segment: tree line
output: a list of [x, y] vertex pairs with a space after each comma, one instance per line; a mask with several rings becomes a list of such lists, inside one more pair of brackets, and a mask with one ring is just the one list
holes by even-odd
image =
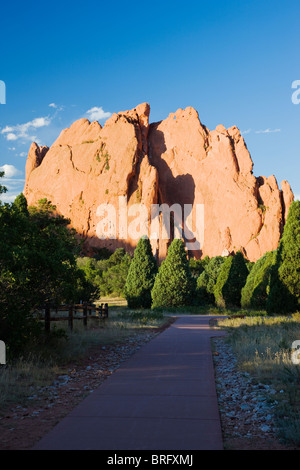
[[210, 259], [207, 257], [200, 261], [188, 260], [183, 241], [178, 239], [172, 241], [166, 258], [159, 268], [152, 253], [150, 242], [147, 238], [141, 239], [138, 244], [130, 267], [124, 290], [129, 306], [133, 308], [138, 307], [148, 308], [193, 305], [213, 305], [223, 308], [261, 309], [270, 314], [288, 314], [300, 309], [300, 201], [294, 201], [290, 207], [287, 219], [278, 248], [272, 252], [268, 252], [255, 262], [249, 262], [243, 255], [241, 251], [227, 257], [217, 256]]
[[[158, 266], [148, 238], [140, 238], [132, 257], [121, 247], [113, 253], [100, 248], [94, 257], [82, 256], [82, 243], [74, 230], [69, 228], [70, 221], [57, 213], [55, 206], [45, 199], [40, 200], [36, 206], [28, 207], [26, 199], [21, 193], [12, 204], [0, 204], [0, 339], [6, 342], [9, 351], [16, 353], [42, 334], [41, 327], [34, 314], [41, 306], [48, 305], [55, 307], [65, 303], [77, 303], [81, 301], [94, 301], [104, 296], [116, 295], [126, 297], [129, 308], [180, 307], [190, 305], [215, 305], [219, 307], [241, 307], [247, 309], [263, 309], [270, 313], [289, 313], [299, 309], [300, 287], [300, 201], [292, 202], [278, 249], [265, 254], [255, 263], [251, 263], [239, 252], [227, 257], [218, 256], [201, 260], [189, 259], [183, 241], [176, 238], [169, 246], [166, 259]], [[0, 194], [7, 190], [0, 184]]]

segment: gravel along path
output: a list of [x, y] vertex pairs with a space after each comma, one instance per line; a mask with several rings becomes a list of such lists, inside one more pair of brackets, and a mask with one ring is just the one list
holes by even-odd
[[283, 450], [288, 448], [281, 444], [276, 437], [276, 429], [274, 423], [274, 409], [276, 405], [276, 401], [271, 398], [276, 392], [268, 385], [262, 384], [254, 382], [248, 373], [240, 372], [237, 367], [237, 362], [235, 357], [229, 344], [225, 342], [224, 338], [213, 338], [214, 348], [215, 352], [213, 354], [215, 369], [216, 385], [222, 429], [224, 449], [247, 450]]

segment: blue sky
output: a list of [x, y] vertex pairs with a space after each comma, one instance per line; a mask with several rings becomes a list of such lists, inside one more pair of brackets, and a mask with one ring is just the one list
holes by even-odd
[[235, 124], [243, 134], [254, 163], [254, 174], [268, 176], [274, 173], [279, 184], [284, 178], [289, 181], [296, 196], [300, 195], [300, 125], [300, 68], [299, 55], [300, 33], [299, 22], [300, 0], [274, 1], [265, 0], [179, 1], [126, 2], [90, 1], [54, 1], [47, 3], [33, 1], [0, 3], [1, 28], [0, 33], [1, 46], [0, 79], [6, 84], [6, 104], [0, 104], [0, 167], [6, 171], [6, 185], [9, 190], [4, 199], [10, 201], [23, 190], [26, 157], [32, 141], [50, 146], [62, 130], [81, 117], [96, 118], [103, 125], [109, 113], [130, 109], [143, 102], [149, 102], [151, 107], [150, 122], [159, 121], [178, 109], [192, 106], [198, 111], [200, 120], [212, 131], [219, 123], [229, 127]]

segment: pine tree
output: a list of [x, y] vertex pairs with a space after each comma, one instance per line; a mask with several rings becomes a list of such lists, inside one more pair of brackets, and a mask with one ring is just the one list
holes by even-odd
[[209, 303], [213, 304], [215, 299], [214, 296], [214, 289], [217, 279], [218, 275], [225, 260], [225, 258], [221, 256], [217, 256], [210, 259], [204, 270], [200, 275], [197, 280], [197, 293], [198, 299], [200, 304], [204, 304]]
[[270, 274], [272, 265], [274, 258], [274, 252], [267, 252], [260, 258], [256, 262], [252, 268], [249, 274], [245, 285], [242, 290], [241, 295], [241, 304], [242, 308], [250, 308], [265, 309], [268, 296], [268, 292], [270, 279]]
[[267, 309], [268, 313], [288, 313], [293, 312], [299, 309], [300, 301], [300, 201], [294, 201], [290, 207], [282, 238], [281, 239], [277, 251], [275, 261], [272, 267], [270, 282], [270, 290], [267, 303]]
[[217, 280], [214, 291], [215, 299], [216, 304], [221, 307], [240, 307], [241, 297], [241, 291], [245, 284], [249, 272], [245, 262], [245, 260], [241, 252], [237, 252], [234, 256], [229, 256], [225, 261], [222, 266], [219, 274]]
[[29, 216], [28, 206], [27, 201], [23, 193], [20, 193], [15, 199], [13, 203], [12, 208], [13, 209], [21, 214], [26, 215], [24, 216]]
[[152, 292], [152, 307], [154, 308], [158, 307], [181, 306], [187, 305], [192, 302], [195, 294], [195, 281], [192, 276], [183, 241], [175, 238], [169, 247], [166, 259], [162, 263], [157, 274]]
[[148, 238], [141, 238], [138, 243], [134, 253], [134, 256], [131, 262], [126, 280], [124, 291], [129, 308], [151, 308], [151, 291], [154, 284], [154, 280], [158, 270], [156, 261], [153, 255], [151, 245]]

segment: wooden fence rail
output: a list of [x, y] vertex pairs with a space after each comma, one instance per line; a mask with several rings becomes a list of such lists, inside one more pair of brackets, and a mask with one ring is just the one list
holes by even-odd
[[[87, 326], [88, 320], [90, 318], [103, 319], [108, 318], [108, 303], [104, 304], [97, 306], [93, 304], [84, 304], [66, 305], [62, 305], [54, 309], [47, 305], [43, 307], [44, 314], [42, 318], [45, 322], [45, 330], [50, 332], [50, 327], [51, 321], [68, 321], [68, 326], [70, 330], [73, 330], [73, 324], [74, 320], [82, 320], [84, 325]], [[62, 316], [58, 315], [58, 312], [64, 312], [68, 312], [68, 316]], [[76, 312], [82, 312], [82, 316], [76, 316]]]

